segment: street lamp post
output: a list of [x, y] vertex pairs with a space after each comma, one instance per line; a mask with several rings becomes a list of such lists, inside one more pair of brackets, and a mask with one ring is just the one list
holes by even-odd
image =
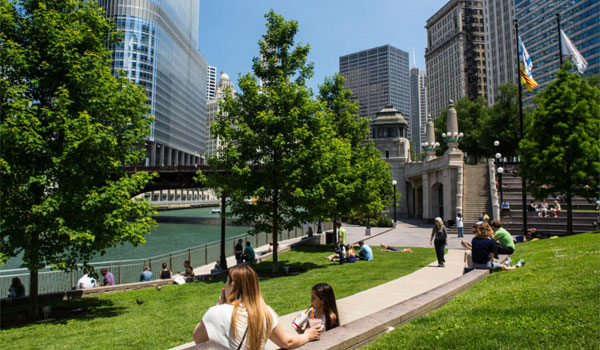
[[[497, 171], [499, 178], [500, 199], [500, 207], [504, 201], [503, 200], [503, 192], [502, 175], [504, 170], [502, 166], [501, 165], [502, 161], [502, 157], [501, 153], [496, 153], [495, 157], [496, 159], [496, 165]], [[498, 140], [494, 141], [494, 146], [497, 147], [501, 144]]]
[[392, 181], [393, 188], [393, 192], [394, 208], [394, 224], [398, 223], [397, 222], [396, 201], [396, 191], [397, 181], [395, 180]]
[[219, 268], [224, 270], [227, 269], [227, 261], [225, 253], [225, 242], [226, 233], [225, 235], [226, 228], [226, 194], [224, 188], [221, 192], [221, 236], [220, 253], [220, 257]]

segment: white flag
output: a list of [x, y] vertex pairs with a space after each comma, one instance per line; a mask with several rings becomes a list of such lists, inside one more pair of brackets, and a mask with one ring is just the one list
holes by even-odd
[[570, 56], [573, 62], [577, 68], [580, 73], [583, 74], [588, 64], [587, 62], [571, 41], [561, 29], [561, 40], [562, 38], [561, 47], [561, 54], [564, 56]]

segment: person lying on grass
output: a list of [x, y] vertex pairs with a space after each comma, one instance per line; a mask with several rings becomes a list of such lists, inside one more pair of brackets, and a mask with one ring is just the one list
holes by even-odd
[[409, 248], [404, 249], [396, 248], [391, 247], [383, 243], [379, 246], [381, 247], [381, 251], [388, 252], [413, 252], [413, 250]]
[[494, 232], [487, 222], [482, 224], [477, 226], [475, 236], [471, 242], [473, 266], [476, 269], [489, 269], [490, 271], [509, 270], [513, 270], [524, 265], [524, 260], [520, 260], [515, 266], [510, 267], [510, 257], [507, 258], [504, 264], [501, 264], [494, 261], [494, 257], [496, 250], [496, 243], [491, 238]]

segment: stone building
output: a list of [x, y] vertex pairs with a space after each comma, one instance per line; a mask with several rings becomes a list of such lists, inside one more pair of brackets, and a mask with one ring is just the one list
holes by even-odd
[[396, 208], [399, 217], [412, 217], [430, 219], [440, 216], [446, 221], [454, 219], [457, 213], [462, 212], [463, 200], [463, 165], [464, 153], [458, 149], [459, 142], [463, 135], [459, 132], [456, 111], [451, 100], [447, 117], [447, 126], [446, 141], [449, 147], [447, 151], [440, 157], [435, 157], [435, 149], [440, 145], [435, 140], [433, 120], [429, 117], [426, 129], [426, 141], [423, 145], [427, 155], [426, 160], [416, 162], [410, 160], [410, 144], [406, 136], [406, 129], [408, 124], [400, 112], [394, 108], [389, 106], [382, 109], [371, 123], [371, 135], [376, 147], [381, 151], [382, 157], [389, 163], [393, 179], [397, 181], [397, 189], [401, 196]]
[[426, 72], [428, 83], [428, 110], [435, 120], [439, 115], [450, 99], [455, 101], [465, 96], [474, 101], [479, 96], [486, 97], [486, 77], [485, 66], [483, 1], [450, 0], [445, 6], [428, 19], [426, 25], [428, 42], [425, 55], [426, 61]]

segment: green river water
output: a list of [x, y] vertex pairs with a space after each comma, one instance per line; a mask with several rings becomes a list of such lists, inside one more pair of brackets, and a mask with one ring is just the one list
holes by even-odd
[[[141, 258], [145, 258], [186, 248], [220, 240], [221, 229], [219, 225], [191, 224], [183, 223], [158, 223], [158, 227], [146, 235], [146, 243], [139, 245], [136, 247], [128, 243], [109, 249], [104, 256], [97, 255], [91, 262], [108, 261]], [[166, 216], [196, 218], [203, 217], [216, 219], [220, 215], [211, 213], [212, 208], [201, 208], [161, 211], [158, 216]], [[226, 236], [230, 237], [246, 233], [250, 227], [230, 226], [226, 226]], [[19, 255], [9, 260], [5, 266], [0, 267], [0, 270], [20, 268], [22, 261]]]

